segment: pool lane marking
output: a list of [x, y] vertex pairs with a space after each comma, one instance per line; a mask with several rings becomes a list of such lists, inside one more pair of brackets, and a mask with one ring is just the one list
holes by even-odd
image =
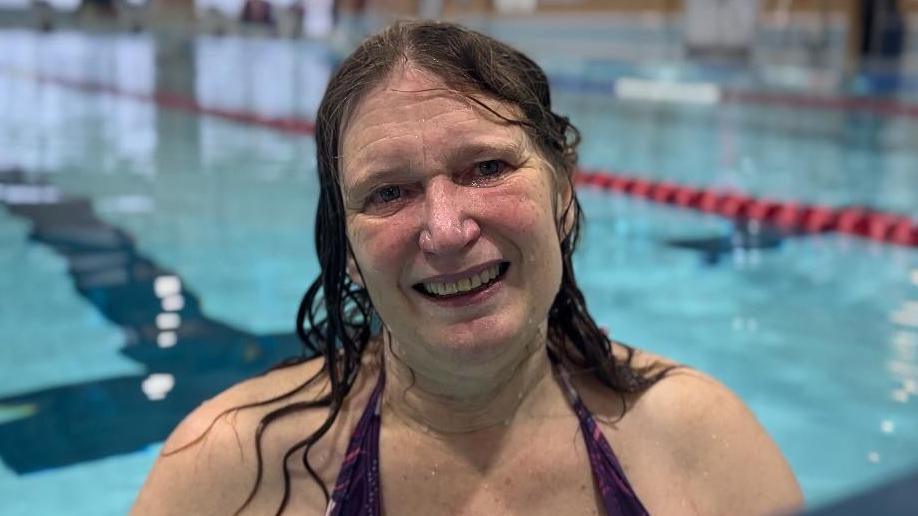
[[97, 310], [109, 323], [120, 328], [125, 337], [120, 353], [145, 367], [145, 372], [40, 387], [24, 392], [0, 395], [0, 461], [19, 475], [66, 466], [140, 450], [164, 440], [181, 419], [203, 401], [233, 385], [265, 371], [304, 351], [295, 333], [259, 334], [210, 317], [202, 308], [201, 299], [177, 272], [167, 268], [141, 252], [132, 233], [99, 217], [90, 198], [68, 194], [51, 183], [51, 175], [0, 167], [0, 209], [31, 224], [27, 240], [44, 246], [67, 261], [67, 273], [76, 293]]
[[[739, 193], [706, 188], [696, 188], [665, 181], [654, 181], [607, 171], [592, 171], [578, 170], [576, 179], [579, 184], [589, 185], [661, 203], [719, 215], [734, 219], [756, 220], [777, 226], [787, 231], [805, 233], [837, 232], [891, 244], [918, 247], [918, 223], [903, 215], [857, 206], [839, 208], [754, 197]], [[165, 92], [146, 94], [126, 91], [108, 84], [32, 74], [26, 74], [38, 81], [62, 86], [90, 93], [108, 94], [154, 103], [160, 107], [220, 118], [240, 123], [269, 128], [283, 132], [302, 135], [314, 134], [315, 126], [313, 122], [298, 118], [275, 118], [265, 117], [249, 112], [204, 106], [191, 97]], [[726, 101], [787, 104], [792, 106], [864, 110], [886, 115], [901, 114], [918, 117], [918, 106], [908, 106], [898, 102], [880, 99], [855, 99], [797, 96], [763, 93], [759, 94], [724, 91], [722, 98]]]

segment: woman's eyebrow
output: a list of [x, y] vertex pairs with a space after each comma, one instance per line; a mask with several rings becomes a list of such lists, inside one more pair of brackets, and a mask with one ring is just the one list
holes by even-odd
[[457, 145], [448, 152], [447, 157], [449, 162], [477, 157], [486, 157], [490, 156], [494, 158], [508, 156], [518, 157], [523, 154], [525, 147], [521, 141], [517, 139], [502, 139], [498, 140], [484, 141], [477, 141], [466, 143], [461, 143]]

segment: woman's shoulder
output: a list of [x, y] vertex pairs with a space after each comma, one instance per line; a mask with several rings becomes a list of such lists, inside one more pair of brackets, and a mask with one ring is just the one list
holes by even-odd
[[[180, 423], [165, 442], [134, 507], [135, 514], [219, 514], [232, 513], [242, 506], [255, 485], [260, 485], [259, 495], [250, 508], [257, 512], [261, 504], [275, 504], [270, 511], [274, 513], [283, 493], [275, 488], [283, 485], [283, 466], [286, 453], [305, 436], [316, 430], [328, 416], [328, 407], [316, 402], [331, 391], [321, 375], [322, 360], [311, 360], [273, 370], [263, 375], [238, 384], [203, 403]], [[303, 407], [265, 425], [266, 419], [273, 419], [280, 409], [288, 410], [292, 406]], [[313, 498], [323, 498], [317, 486]]]
[[632, 427], [636, 427], [654, 442], [663, 443], [677, 468], [683, 472], [689, 488], [695, 495], [695, 502], [703, 514], [721, 514], [736, 513], [759, 514], [779, 512], [799, 505], [802, 501], [800, 489], [788, 464], [775, 443], [742, 400], [723, 384], [707, 374], [645, 351], [635, 350], [633, 362], [637, 367], [672, 368], [662, 378], [641, 394], [634, 397], [627, 414]]
[[[177, 426], [164, 445], [162, 451], [163, 456], [172, 457], [179, 450], [204, 441], [221, 437], [230, 429], [233, 436], [240, 433], [249, 434], [263, 417], [285, 402], [317, 399], [329, 392], [327, 383], [319, 375], [324, 364], [319, 358], [275, 369], [235, 385], [202, 403]], [[325, 410], [312, 411], [316, 416], [325, 416]]]
[[662, 373], [659, 379], [646, 389], [627, 396], [627, 416], [639, 417], [643, 423], [653, 423], [653, 428], [662, 431], [679, 429], [680, 434], [686, 430], [682, 424], [691, 421], [701, 422], [692, 428], [714, 425], [720, 420], [736, 418], [747, 419], [753, 416], [740, 399], [727, 387], [709, 375], [688, 366], [651, 352], [616, 342], [613, 346], [613, 352], [619, 363], [628, 363], [632, 369], [643, 372], [646, 377]]

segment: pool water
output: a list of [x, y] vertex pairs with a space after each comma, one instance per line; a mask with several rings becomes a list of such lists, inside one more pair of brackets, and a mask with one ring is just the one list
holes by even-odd
[[[129, 506], [169, 430], [202, 400], [298, 351], [292, 327], [299, 298], [319, 269], [311, 249], [316, 186], [313, 140], [306, 135], [163, 106], [149, 100], [155, 91], [183, 95], [200, 106], [250, 113], [264, 119], [311, 118], [339, 52], [324, 44], [239, 37], [182, 39], [66, 32], [47, 34], [8, 30], [1, 33], [0, 98], [0, 319], [0, 511], [4, 514], [122, 514]], [[837, 499], [918, 468], [918, 250], [838, 235], [769, 236], [760, 247], [725, 246], [738, 231], [730, 221], [585, 187], [580, 190], [588, 224], [575, 264], [593, 314], [618, 339], [683, 362], [713, 375], [741, 395], [788, 456], [812, 507]], [[918, 118], [839, 108], [823, 109], [741, 103], [697, 104], [627, 100], [614, 96], [614, 88], [595, 87], [648, 69], [606, 59], [562, 60], [541, 48], [531, 49], [553, 77], [555, 102], [584, 132], [581, 163], [588, 168], [834, 206], [865, 205], [918, 218]], [[683, 76], [724, 86], [768, 89], [743, 68], [730, 72], [682, 63]], [[110, 85], [108, 93], [79, 88], [80, 82]], [[911, 102], [915, 92], [903, 90], [898, 101]]]

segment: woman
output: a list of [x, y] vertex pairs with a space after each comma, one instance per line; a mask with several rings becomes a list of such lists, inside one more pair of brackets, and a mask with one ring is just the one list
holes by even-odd
[[196, 409], [170, 437], [134, 508], [137, 514], [222, 514], [226, 513], [359, 514], [762, 514], [790, 510], [801, 503], [800, 489], [780, 452], [743, 404], [724, 387], [702, 374], [609, 340], [589, 315], [574, 278], [571, 260], [581, 215], [572, 184], [579, 135], [567, 119], [553, 112], [543, 71], [525, 55], [482, 35], [448, 23], [400, 22], [360, 45], [333, 77], [318, 112], [316, 133], [321, 191], [315, 234], [322, 273], [306, 294], [298, 317], [305, 345], [321, 357], [287, 365], [231, 389]]

